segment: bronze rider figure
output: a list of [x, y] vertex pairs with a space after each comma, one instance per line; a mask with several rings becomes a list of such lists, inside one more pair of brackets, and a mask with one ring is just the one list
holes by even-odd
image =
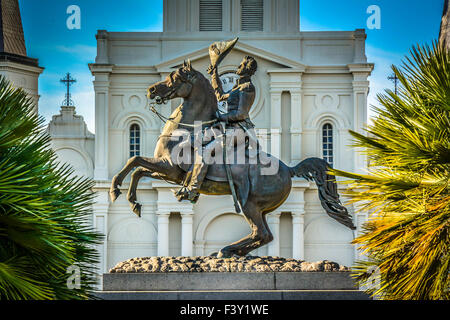
[[[211, 76], [211, 83], [216, 95], [218, 102], [227, 101], [228, 108], [227, 113], [223, 114], [217, 113], [218, 120], [225, 123], [227, 129], [238, 130], [250, 130], [255, 127], [249, 118], [249, 113], [255, 98], [255, 88], [251, 80], [257, 69], [257, 62], [252, 56], [245, 56], [237, 69], [236, 74], [240, 77], [234, 87], [228, 92], [224, 92], [217, 68], [219, 64], [211, 64], [208, 69], [208, 72]], [[177, 200], [188, 200], [195, 202], [198, 200], [200, 188], [208, 172], [208, 165], [203, 157], [200, 161], [195, 161], [189, 181], [185, 181], [185, 186], [180, 189], [176, 194]], [[203, 150], [217, 147], [219, 140], [213, 140], [203, 147]]]

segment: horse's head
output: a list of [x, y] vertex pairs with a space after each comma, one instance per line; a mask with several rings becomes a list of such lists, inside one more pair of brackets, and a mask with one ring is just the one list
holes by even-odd
[[168, 100], [176, 98], [188, 98], [192, 91], [194, 85], [198, 77], [198, 72], [193, 69], [191, 65], [190, 61], [183, 63], [183, 66], [176, 70], [172, 72], [167, 76], [165, 80], [152, 85], [148, 89], [148, 96], [151, 100], [155, 99], [158, 104], [164, 103]]

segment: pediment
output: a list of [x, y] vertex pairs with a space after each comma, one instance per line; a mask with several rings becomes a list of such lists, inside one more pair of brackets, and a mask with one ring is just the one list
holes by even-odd
[[[249, 55], [254, 57], [257, 59], [263, 59], [271, 62], [277, 65], [281, 69], [286, 69], [305, 70], [306, 66], [300, 62], [292, 60], [253, 46], [246, 44], [242, 42], [238, 42], [233, 49], [234, 52], [239, 52], [243, 55]], [[209, 46], [202, 48], [162, 62], [155, 66], [158, 72], [167, 72], [179, 67], [186, 61], [189, 59], [193, 62], [210, 57], [209, 56]]]
[[47, 127], [48, 132], [52, 138], [58, 138], [65, 137], [69, 136], [73, 138], [92, 138], [95, 136], [88, 129], [83, 117], [75, 113], [75, 107], [71, 106], [62, 106], [59, 114], [53, 116]]

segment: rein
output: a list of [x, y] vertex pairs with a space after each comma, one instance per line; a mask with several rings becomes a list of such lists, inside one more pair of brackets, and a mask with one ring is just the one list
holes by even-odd
[[[159, 112], [155, 109], [156, 104], [160, 104], [162, 103], [150, 102], [149, 103], [149, 109], [163, 122], [167, 122], [169, 121], [175, 124], [190, 128], [194, 128], [197, 127], [196, 125], [179, 122], [177, 122], [170, 118], [166, 117]], [[202, 127], [204, 125], [208, 125], [213, 124], [218, 122], [218, 119], [215, 119], [207, 121], [202, 121], [201, 123]], [[162, 100], [164, 104], [166, 104], [166, 100]]]

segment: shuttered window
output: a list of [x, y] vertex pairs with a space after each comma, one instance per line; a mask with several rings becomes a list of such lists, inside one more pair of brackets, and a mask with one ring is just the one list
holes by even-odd
[[200, 31], [222, 31], [222, 0], [200, 0], [200, 18], [199, 25]]
[[241, 31], [263, 31], [263, 25], [264, 9], [263, 0], [241, 0]]

